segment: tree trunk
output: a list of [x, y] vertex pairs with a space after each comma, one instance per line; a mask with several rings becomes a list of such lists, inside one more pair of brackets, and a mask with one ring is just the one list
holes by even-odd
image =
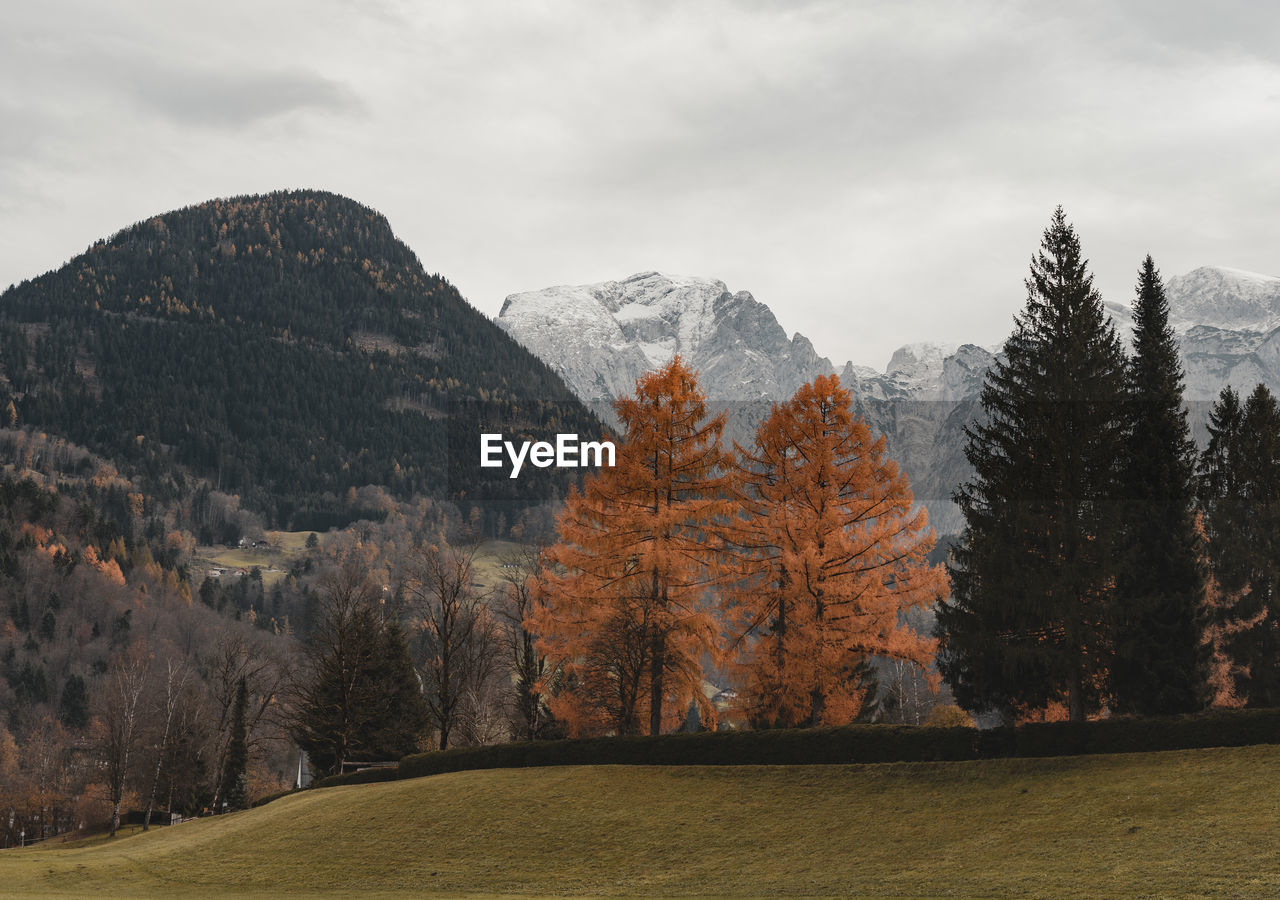
[[1078, 667], [1073, 667], [1068, 680], [1068, 704], [1069, 722], [1081, 722], [1085, 720], [1081, 680], [1081, 675]]
[[650, 717], [650, 735], [657, 735], [661, 734], [665, 662], [665, 639], [661, 633], [655, 631], [652, 642]]

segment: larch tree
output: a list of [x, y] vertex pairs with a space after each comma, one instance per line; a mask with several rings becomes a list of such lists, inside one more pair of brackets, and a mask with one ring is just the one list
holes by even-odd
[[615, 465], [586, 478], [581, 492], [571, 492], [558, 521], [559, 542], [547, 551], [553, 570], [529, 623], [549, 655], [560, 662], [564, 676], [562, 691], [553, 701], [553, 710], [571, 730], [609, 729], [634, 734], [644, 726], [653, 735], [682, 718], [691, 703], [697, 703], [703, 721], [714, 721], [714, 713], [701, 688], [704, 658], [716, 654], [721, 627], [708, 596], [713, 520], [727, 511], [727, 477], [723, 471], [720, 441], [726, 418], [723, 413], [710, 419], [694, 372], [677, 355], [669, 364], [638, 379], [635, 396], [621, 398], [613, 405], [625, 431]]
[[1119, 713], [1172, 714], [1200, 710], [1208, 700], [1207, 674], [1208, 649], [1204, 643], [1205, 570], [1201, 562], [1195, 503], [1194, 450], [1183, 404], [1183, 371], [1168, 319], [1168, 306], [1160, 276], [1151, 257], [1147, 256], [1140, 270], [1134, 306], [1133, 356], [1129, 366], [1131, 424], [1124, 457], [1125, 557], [1117, 582], [1113, 608], [1114, 641], [1110, 680], [1114, 707]]
[[732, 493], [738, 512], [727, 525], [726, 582], [733, 618], [742, 624], [738, 645], [745, 677], [744, 702], [753, 721], [771, 726], [832, 725], [853, 722], [869, 698], [863, 675], [872, 656], [900, 660], [926, 669], [932, 662], [937, 641], [917, 634], [902, 623], [905, 612], [935, 604], [946, 591], [945, 571], [925, 561], [934, 541], [924, 509], [915, 510], [907, 478], [885, 454], [885, 438], [873, 438], [869, 426], [851, 412], [851, 395], [834, 376], [824, 376], [802, 387], [760, 425], [752, 449], [740, 449]]
[[1059, 206], [1031, 263], [1026, 303], [1001, 354], [986, 377], [981, 396], [982, 417], [967, 428], [965, 453], [974, 475], [953, 495], [965, 518], [965, 527], [950, 559], [952, 595], [939, 606], [940, 669], [961, 705], [970, 710], [996, 709], [1008, 718], [1062, 702], [1074, 722], [1106, 701], [1110, 652], [1109, 615], [1119, 565], [1121, 468], [1127, 433], [1125, 355], [1093, 284], [1075, 232]]

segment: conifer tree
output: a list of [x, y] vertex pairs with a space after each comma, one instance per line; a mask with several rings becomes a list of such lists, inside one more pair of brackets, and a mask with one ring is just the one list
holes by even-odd
[[740, 511], [727, 528], [729, 566], [733, 571], [732, 608], [746, 629], [742, 639], [746, 705], [755, 722], [778, 726], [848, 724], [875, 698], [869, 682], [871, 655], [903, 660], [925, 667], [932, 663], [936, 640], [920, 637], [902, 624], [902, 613], [934, 603], [945, 593], [945, 572], [924, 562], [934, 540], [923, 509], [916, 511], [906, 477], [885, 456], [885, 438], [873, 439], [868, 424], [852, 415], [851, 394], [831, 375], [802, 386], [790, 400], [777, 406], [758, 430], [752, 450], [741, 450], [732, 495]]
[[1059, 206], [1031, 263], [1025, 309], [1015, 318], [1015, 329], [986, 379], [981, 396], [983, 418], [967, 427], [966, 455], [975, 473], [954, 495], [967, 523], [950, 561], [953, 596], [938, 607], [941, 635], [940, 669], [961, 704], [971, 710], [997, 708], [1008, 719], [1023, 711], [1065, 701], [1071, 720], [1080, 720], [1104, 698], [1110, 649], [1107, 625], [1112, 590], [1118, 569], [1120, 465], [1125, 441], [1125, 358], [1116, 332], [1106, 317], [1075, 232]]
[[233, 709], [231, 732], [223, 773], [221, 796], [225, 798], [227, 810], [233, 811], [248, 808], [247, 775], [248, 754], [247, 743], [247, 717], [248, 695], [246, 678], [242, 676], [239, 681]]
[[1239, 594], [1244, 588], [1248, 579], [1243, 542], [1236, 537], [1247, 527], [1248, 515], [1242, 482], [1243, 466], [1243, 411], [1236, 391], [1228, 385], [1222, 391], [1210, 414], [1208, 423], [1209, 441], [1199, 460], [1198, 473], [1198, 498], [1203, 517], [1209, 563], [1214, 578], [1220, 590], [1227, 595]]
[[[707, 420], [705, 397], [692, 370], [677, 356], [666, 367], [638, 379], [635, 398], [621, 398], [613, 405], [625, 430], [614, 467], [602, 469], [568, 497], [559, 521], [560, 542], [548, 551], [548, 559], [561, 571], [547, 576], [546, 589], [529, 624], [546, 651], [564, 665], [566, 691], [553, 701], [553, 712], [574, 730], [608, 727], [623, 733], [639, 730], [647, 702], [648, 733], [655, 734], [684, 715], [691, 701], [698, 704], [705, 723], [713, 720], [714, 712], [701, 690], [703, 657], [717, 650], [719, 625], [706, 599], [711, 541], [707, 528], [712, 519], [725, 511], [726, 477], [721, 469], [720, 436], [725, 423], [724, 413]], [[601, 714], [594, 725], [587, 724], [592, 709]]]
[[1168, 306], [1159, 272], [1148, 254], [1140, 270], [1134, 306], [1134, 355], [1128, 367], [1131, 421], [1125, 456], [1125, 561], [1118, 578], [1113, 617], [1114, 637], [1111, 683], [1115, 710], [1125, 713], [1170, 714], [1194, 711], [1206, 704], [1206, 656], [1201, 618], [1205, 587], [1195, 516], [1194, 450], [1182, 402], [1183, 372], [1168, 319]]
[[1280, 405], [1265, 385], [1259, 384], [1248, 398], [1240, 414], [1234, 470], [1238, 499], [1233, 522], [1220, 515], [1214, 518], [1220, 544], [1234, 544], [1224, 553], [1223, 566], [1229, 584], [1238, 590], [1226, 612], [1232, 633], [1226, 647], [1237, 677], [1234, 691], [1250, 706], [1272, 706], [1280, 704]]

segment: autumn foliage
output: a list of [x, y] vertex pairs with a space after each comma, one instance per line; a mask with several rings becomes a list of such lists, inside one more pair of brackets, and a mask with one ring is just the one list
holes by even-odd
[[746, 705], [753, 720], [778, 726], [847, 724], [859, 715], [867, 691], [858, 674], [872, 655], [929, 666], [937, 644], [904, 626], [902, 614], [935, 602], [946, 592], [943, 569], [925, 564], [934, 540], [924, 510], [915, 510], [907, 479], [885, 455], [885, 439], [873, 439], [867, 424], [852, 415], [851, 396], [832, 375], [801, 387], [791, 400], [779, 405], [759, 428], [753, 448], [739, 451], [733, 494], [739, 513], [728, 528], [729, 552], [725, 555], [734, 586], [727, 593], [733, 618], [739, 625]]
[[725, 415], [709, 418], [694, 374], [678, 356], [667, 366], [638, 380], [635, 398], [621, 398], [614, 406], [625, 429], [615, 468], [601, 470], [568, 498], [528, 626], [557, 665], [551, 709], [571, 734], [660, 732], [674, 727], [695, 704], [704, 723], [714, 723], [715, 710], [702, 689], [706, 663], [725, 663], [739, 672], [752, 717], [781, 725], [844, 723], [856, 717], [866, 691], [858, 676], [872, 655], [929, 665], [935, 643], [913, 633], [900, 622], [903, 612], [932, 602], [945, 590], [942, 571], [923, 562], [933, 543], [924, 512], [915, 512], [906, 479], [884, 455], [885, 447], [850, 410], [850, 396], [833, 376], [805, 386], [761, 427], [756, 447], [736, 462], [719, 448]]
[[708, 718], [714, 714], [701, 689], [703, 657], [717, 651], [721, 626], [707, 596], [712, 521], [728, 511], [720, 444], [725, 415], [706, 420], [706, 404], [693, 373], [678, 356], [669, 365], [638, 380], [636, 397], [619, 399], [614, 407], [626, 431], [614, 467], [603, 469], [568, 497], [559, 521], [560, 542], [547, 553], [554, 567], [531, 623], [550, 654], [562, 661], [563, 690], [552, 700], [552, 710], [575, 734], [611, 730], [624, 734], [639, 732], [646, 717], [649, 733], [658, 734], [694, 702]]

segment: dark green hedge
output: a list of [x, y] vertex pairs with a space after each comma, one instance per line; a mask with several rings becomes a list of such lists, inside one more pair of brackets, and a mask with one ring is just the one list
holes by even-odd
[[632, 764], [637, 765], [691, 765], [822, 764], [870, 762], [962, 760], [977, 758], [977, 732], [969, 727], [943, 728], [876, 725], [855, 725], [843, 727], [661, 735], [657, 737], [639, 736], [536, 742], [456, 749], [408, 756], [400, 762], [400, 777], [405, 778], [471, 769], [564, 765]]
[[403, 776], [399, 775], [397, 767], [379, 767], [344, 774], [327, 776], [313, 782], [311, 787], [328, 787], [351, 784], [360, 784], [391, 781]]
[[1280, 709], [1217, 710], [1186, 716], [1111, 719], [1079, 723], [1040, 723], [1023, 725], [1014, 730], [873, 725], [854, 725], [842, 727], [618, 737], [521, 743], [456, 749], [405, 756], [397, 769], [381, 768], [321, 779], [313, 786], [322, 787], [409, 778], [464, 770], [569, 765], [749, 765], [870, 763], [912, 761], [955, 761], [1016, 756], [1025, 757], [1140, 752], [1258, 744], [1280, 744]]
[[1139, 752], [1280, 743], [1280, 709], [1250, 709], [1246, 710], [1213, 710], [1192, 715], [1139, 718], [1117, 718], [1079, 723], [1058, 722], [1026, 724], [1016, 729], [1013, 736], [1012, 755], [1023, 757]]

